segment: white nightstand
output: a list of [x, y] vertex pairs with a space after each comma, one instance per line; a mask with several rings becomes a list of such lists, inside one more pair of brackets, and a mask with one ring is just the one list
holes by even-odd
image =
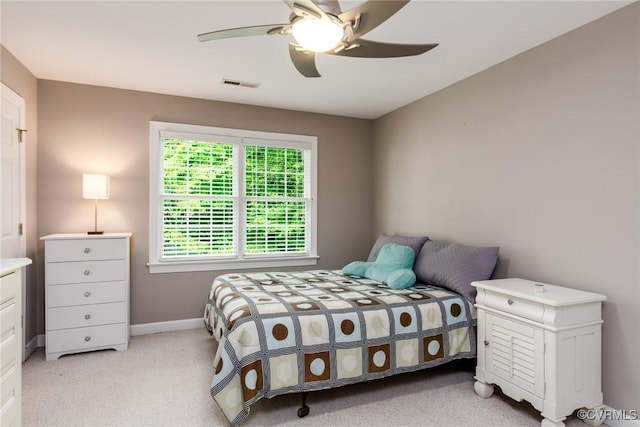
[[112, 348], [119, 350], [127, 350], [130, 332], [129, 314], [130, 274], [130, 243], [131, 233], [107, 233], [100, 235], [74, 234], [55, 234], [42, 237], [45, 242], [46, 360], [54, 360], [65, 354]]
[[[505, 394], [518, 401], [525, 400], [532, 404], [543, 416], [542, 427], [564, 426], [563, 420], [575, 410], [581, 408], [595, 408], [602, 405], [601, 378], [601, 302], [607, 299], [603, 295], [515, 278], [481, 281], [472, 283], [477, 289], [476, 306], [478, 310], [478, 346], [475, 391], [480, 397], [487, 398], [493, 394], [493, 385], [499, 385]], [[597, 421], [591, 425], [598, 425], [603, 421]]]

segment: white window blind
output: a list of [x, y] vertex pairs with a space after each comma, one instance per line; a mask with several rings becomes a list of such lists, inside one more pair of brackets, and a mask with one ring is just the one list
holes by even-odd
[[305, 150], [262, 146], [245, 146], [246, 216], [246, 254], [305, 253], [307, 249], [307, 213], [310, 200], [305, 193]]
[[236, 252], [235, 213], [237, 202], [234, 185], [236, 146], [221, 142], [206, 142], [162, 136], [163, 165], [162, 224], [162, 259], [196, 257], [210, 257], [232, 255]]
[[278, 134], [156, 122], [151, 122], [150, 132], [151, 148], [150, 253], [150, 272], [207, 270], [249, 266], [311, 265], [316, 263], [315, 222], [315, 193], [316, 141], [314, 137]]

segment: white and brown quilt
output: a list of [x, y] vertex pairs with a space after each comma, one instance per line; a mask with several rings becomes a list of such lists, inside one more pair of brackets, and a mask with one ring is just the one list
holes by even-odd
[[425, 368], [459, 358], [474, 358], [476, 354], [475, 310], [472, 304], [459, 294], [439, 287], [419, 284], [404, 290], [393, 290], [373, 280], [343, 275], [341, 271], [324, 270], [289, 273], [228, 274], [215, 278], [205, 309], [204, 318], [207, 328], [220, 343], [214, 362], [215, 371], [211, 387], [211, 394], [233, 426], [248, 415], [250, 405], [263, 397], [269, 398], [282, 394], [331, 388]]

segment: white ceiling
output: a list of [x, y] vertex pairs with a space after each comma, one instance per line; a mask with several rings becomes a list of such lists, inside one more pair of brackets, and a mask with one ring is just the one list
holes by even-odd
[[[414, 0], [387, 21], [363, 37], [371, 40], [401, 43], [441, 43], [436, 49], [416, 57], [385, 59], [347, 58], [318, 54], [317, 67], [323, 78], [311, 79], [302, 77], [290, 63], [288, 52], [289, 36], [248, 37], [199, 43], [196, 34], [226, 28], [287, 22], [290, 10], [282, 1], [71, 1], [1, 1], [1, 43], [38, 78], [128, 89], [370, 119], [376, 118], [622, 7], [631, 1], [436, 1]], [[260, 83], [257, 89], [222, 85], [222, 78]], [[342, 11], [349, 9], [360, 2], [341, 1]]]

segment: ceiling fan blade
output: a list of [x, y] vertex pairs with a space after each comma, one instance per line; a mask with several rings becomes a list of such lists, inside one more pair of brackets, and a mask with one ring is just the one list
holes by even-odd
[[250, 36], [257, 36], [275, 34], [287, 34], [290, 30], [290, 24], [277, 24], [245, 27], [222, 30], [205, 33], [198, 35], [198, 40], [202, 42], [221, 39]]
[[297, 45], [290, 43], [289, 48], [290, 57], [294, 66], [303, 76], [312, 78], [315, 77], [321, 77], [315, 65], [315, 52], [306, 50]]
[[292, 10], [296, 15], [301, 16], [308, 16], [319, 19], [325, 17], [325, 12], [316, 5], [313, 1], [309, 0], [283, 0]]
[[339, 15], [339, 17], [343, 22], [352, 21], [358, 25], [354, 30], [354, 34], [349, 41], [357, 39], [375, 28], [388, 19], [408, 3], [410, 1], [387, 1], [369, 0]]
[[360, 39], [354, 42], [353, 48], [349, 48], [336, 52], [324, 52], [333, 55], [366, 58], [380, 58], [397, 57], [412, 56], [421, 54], [435, 48], [439, 44], [404, 44], [384, 43]]

